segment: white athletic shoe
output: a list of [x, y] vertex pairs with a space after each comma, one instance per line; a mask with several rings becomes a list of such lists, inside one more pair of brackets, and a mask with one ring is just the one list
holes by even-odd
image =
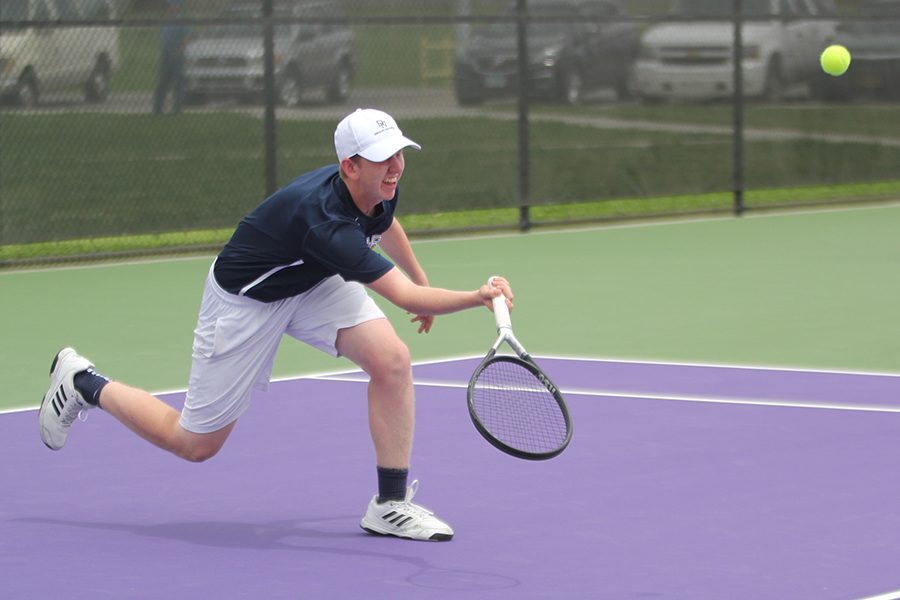
[[95, 407], [86, 402], [74, 386], [73, 379], [76, 374], [94, 366], [90, 361], [79, 355], [71, 348], [62, 348], [54, 359], [50, 371], [50, 386], [42, 401], [39, 416], [41, 439], [47, 447], [53, 450], [59, 450], [65, 445], [70, 428], [75, 419], [82, 415], [86, 415], [86, 411]]
[[370, 501], [366, 514], [361, 521], [360, 526], [367, 532], [378, 535], [386, 535], [417, 540], [436, 541], [448, 541], [452, 539], [454, 532], [450, 526], [436, 517], [432, 512], [412, 502], [418, 488], [418, 480], [414, 480], [407, 490], [404, 500], [389, 500], [381, 504], [377, 503], [377, 495]]

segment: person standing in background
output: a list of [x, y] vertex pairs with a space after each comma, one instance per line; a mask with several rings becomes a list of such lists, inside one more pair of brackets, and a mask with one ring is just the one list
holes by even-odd
[[191, 33], [190, 26], [180, 21], [184, 0], [167, 0], [167, 21], [162, 28], [160, 39], [160, 52], [159, 75], [153, 101], [153, 113], [157, 115], [163, 114], [164, 104], [170, 89], [173, 95], [172, 114], [181, 113], [184, 91], [184, 76], [185, 58], [184, 53]]

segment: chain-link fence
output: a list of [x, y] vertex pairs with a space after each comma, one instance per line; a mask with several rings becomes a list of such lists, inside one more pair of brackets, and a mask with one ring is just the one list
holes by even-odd
[[[270, 192], [303, 171], [335, 161], [332, 136], [336, 121], [358, 106], [388, 110], [424, 150], [408, 152], [400, 213], [410, 233], [565, 223], [679, 213], [747, 210], [805, 203], [876, 201], [900, 198], [900, 1], [868, 0], [834, 4], [831, 0], [354, 0], [185, 0], [3, 0], [0, 4], [0, 265], [221, 246], [240, 218]], [[819, 53], [833, 42], [847, 46], [852, 54], [851, 68], [842, 77], [827, 76], [819, 67]]]

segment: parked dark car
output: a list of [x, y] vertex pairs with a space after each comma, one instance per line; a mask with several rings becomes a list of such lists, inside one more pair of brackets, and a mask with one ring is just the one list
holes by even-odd
[[843, 76], [835, 77], [821, 73], [817, 82], [821, 95], [827, 99], [850, 99], [863, 96], [900, 100], [900, 0], [865, 0], [860, 7], [860, 16], [869, 18], [839, 23], [834, 42], [849, 48], [851, 55], [851, 66]]
[[[602, 88], [614, 88], [620, 97], [628, 97], [630, 90], [630, 78], [640, 39], [639, 25], [615, 18], [625, 15], [620, 0], [529, 0], [528, 9], [533, 19], [528, 26], [528, 95], [534, 98], [554, 100], [575, 104], [583, 100], [586, 91]], [[454, 82], [457, 101], [462, 105], [478, 104], [486, 99], [512, 95], [518, 90], [517, 28], [515, 23], [498, 22], [475, 27], [471, 36], [459, 46], [455, 61]]]
[[[353, 31], [347, 26], [336, 22], [320, 23], [298, 22], [303, 18], [341, 17], [333, 2], [308, 0], [291, 2], [279, 0], [272, 6], [276, 22], [274, 29], [274, 74], [279, 103], [286, 105], [296, 105], [311, 91], [323, 91], [328, 101], [341, 102], [347, 99], [356, 65]], [[248, 22], [244, 24], [221, 24], [210, 27], [199, 33], [186, 48], [186, 92], [189, 103], [199, 103], [213, 97], [259, 98], [264, 90], [263, 31], [261, 24]], [[219, 17], [225, 19], [253, 19], [261, 16], [261, 2], [257, 0], [242, 0], [226, 7]]]

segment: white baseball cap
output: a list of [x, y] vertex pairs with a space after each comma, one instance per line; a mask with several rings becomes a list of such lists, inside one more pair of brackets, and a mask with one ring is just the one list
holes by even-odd
[[405, 147], [412, 147], [420, 151], [420, 145], [404, 136], [393, 118], [385, 112], [374, 109], [359, 109], [346, 116], [337, 126], [334, 134], [335, 148], [339, 161], [357, 155], [374, 162], [380, 162], [386, 160]]

